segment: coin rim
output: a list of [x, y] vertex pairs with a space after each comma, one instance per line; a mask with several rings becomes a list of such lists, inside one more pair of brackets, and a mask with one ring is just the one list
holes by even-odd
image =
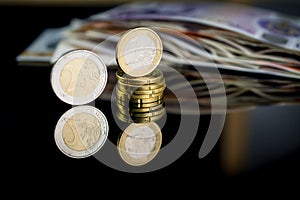
[[[163, 72], [159, 69], [155, 69], [151, 72], [143, 76], [137, 77], [133, 77], [127, 74], [123, 71], [121, 70], [117, 70], [116, 75], [117, 78], [119, 82], [126, 84], [139, 85], [143, 85], [152, 84], [160, 82], [164, 82], [165, 78], [164, 80]], [[156, 73], [158, 74], [155, 74]], [[141, 79], [142, 78], [144, 79]]]
[[159, 115], [148, 117], [142, 117], [126, 116], [126, 115], [122, 113], [118, 110], [116, 114], [117, 118], [121, 121], [126, 122], [145, 123], [148, 123], [157, 121], [161, 119], [166, 113], [166, 111], [162, 113]]
[[[100, 150], [105, 143], [107, 139], [109, 130], [109, 127], [108, 122], [105, 116], [100, 110], [95, 107], [86, 105], [82, 106], [80, 106], [74, 107], [65, 112], [60, 118], [57, 123], [55, 128], [54, 135], [55, 142], [57, 146], [60, 150], [62, 152], [66, 155], [72, 158], [83, 158], [88, 157], [94, 154], [99, 150]], [[88, 149], [80, 151], [77, 151], [72, 149], [66, 145], [62, 137], [62, 132], [65, 125], [68, 120], [73, 116], [80, 113], [85, 113], [93, 115], [99, 122], [100, 128], [100, 136], [98, 140], [93, 146]]]
[[[117, 44], [116, 49], [116, 62], [125, 73], [130, 75], [134, 77], [138, 77], [146, 75], [150, 73], [155, 70], [158, 65], [159, 64], [162, 57], [163, 47], [161, 39], [159, 35], [153, 30], [149, 28], [143, 27], [139, 27], [127, 31], [124, 34], [121, 38]], [[151, 38], [155, 44], [156, 52], [155, 56], [153, 60], [149, 66], [151, 70], [136, 70], [138, 69], [133, 70], [127, 65], [124, 57], [125, 51], [127, 44], [133, 37], [137, 31], [142, 31], [147, 31], [151, 34], [154, 34]], [[138, 73], [131, 73], [133, 72], [140, 72]], [[157, 38], [155, 39], [152, 38]]]
[[164, 95], [164, 90], [162, 90], [162, 91], [158, 93], [146, 94], [136, 94], [133, 92], [129, 92], [131, 91], [126, 92], [122, 91], [117, 88], [116, 87], [116, 92], [117, 98], [122, 97], [127, 98], [131, 100], [132, 99], [148, 99], [153, 98], [160, 97]]
[[[101, 95], [105, 88], [108, 80], [108, 75], [107, 68], [105, 64], [99, 56], [93, 52], [86, 50], [74, 50], [67, 53], [62, 56], [55, 62], [51, 71], [51, 77], [50, 77], [52, 89], [59, 99], [60, 99], [64, 102], [73, 105], [78, 105], [85, 104], [89, 103], [97, 98]], [[68, 62], [76, 58], [80, 58], [89, 59], [93, 61], [96, 65], [99, 71], [100, 76], [99, 79], [98, 83], [95, 89], [89, 94], [85, 96], [81, 97], [75, 97], [68, 94], [62, 89], [60, 82], [60, 76], [62, 71]]]

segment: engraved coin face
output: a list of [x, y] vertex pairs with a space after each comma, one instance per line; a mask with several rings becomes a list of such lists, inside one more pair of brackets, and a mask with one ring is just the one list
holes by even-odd
[[152, 160], [157, 154], [160, 148], [162, 141], [162, 136], [161, 131], [158, 125], [154, 121], [149, 123], [137, 123], [139, 124], [134, 123], [130, 124], [124, 131], [121, 136], [118, 142], [118, 150], [121, 157], [125, 162], [133, 166], [137, 166], [144, 165]]
[[163, 50], [161, 39], [157, 33], [151, 29], [142, 27], [141, 28], [137, 28], [130, 30], [124, 34], [120, 40], [117, 45], [116, 52], [117, 63], [124, 72], [129, 75], [134, 77], [138, 77], [146, 75], [152, 72], [158, 65], [161, 59]]
[[51, 74], [51, 84], [54, 91], [57, 96], [63, 101], [72, 105], [76, 105], [85, 104], [90, 102], [96, 99], [102, 93], [105, 88], [107, 81], [107, 69], [104, 63], [99, 56], [94, 53], [90, 51], [84, 50], [74, 50], [62, 56], [54, 65]]
[[62, 115], [57, 124], [55, 130], [55, 141], [59, 149], [65, 154], [70, 157], [77, 158], [82, 158], [90, 156], [97, 152], [104, 144], [107, 138], [109, 128], [107, 120], [105, 116], [101, 111], [94, 107], [90, 106], [77, 106], [79, 107], [74, 107]]

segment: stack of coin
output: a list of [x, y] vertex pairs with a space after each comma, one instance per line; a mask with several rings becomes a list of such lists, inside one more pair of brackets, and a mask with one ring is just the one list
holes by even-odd
[[118, 112], [117, 115], [120, 120], [127, 122], [144, 123], [159, 120], [165, 113], [164, 103], [163, 99], [164, 91], [166, 87], [165, 82], [162, 71], [158, 69], [156, 69], [149, 74], [145, 76], [139, 77], [133, 77], [127, 74], [120, 70], [116, 71], [116, 76], [118, 80], [116, 92]]

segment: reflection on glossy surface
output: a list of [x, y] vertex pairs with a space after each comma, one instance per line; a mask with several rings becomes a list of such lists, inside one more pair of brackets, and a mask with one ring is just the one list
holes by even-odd
[[300, 106], [299, 105], [278, 105], [266, 106], [251, 110], [231, 113], [227, 116], [221, 144], [221, 162], [224, 172], [229, 175], [235, 175], [247, 171], [258, 169], [293, 155], [299, 154], [300, 146], [299, 121]]
[[63, 114], [59, 120], [56, 126], [55, 131], [55, 141], [58, 147], [62, 152], [68, 156], [76, 158], [81, 158], [90, 156], [97, 152], [104, 144], [107, 138], [109, 128], [108, 123], [105, 116], [101, 111], [94, 107], [90, 106], [78, 106], [72, 108]]
[[162, 140], [162, 134], [159, 126], [154, 122], [148, 123], [132, 123], [125, 129], [121, 135], [117, 145], [119, 153], [121, 157], [124, 161], [130, 165], [135, 166], [145, 165], [153, 159], [158, 153], [161, 146]]
[[141, 77], [132, 77], [126, 74], [119, 70], [115, 73], [118, 80], [116, 92], [117, 100], [117, 110], [118, 108], [117, 116], [121, 121], [128, 122], [144, 123], [158, 120], [166, 113], [163, 100], [164, 92], [166, 87], [164, 78], [163, 74], [160, 70], [156, 69], [151, 73], [145, 76]]
[[88, 149], [95, 144], [98, 140], [100, 136], [100, 125], [98, 119], [94, 116], [90, 114], [84, 113], [80, 113], [74, 115], [66, 121], [64, 128], [63, 126], [62, 135], [63, 139], [66, 145], [70, 148], [76, 151], [82, 151]]

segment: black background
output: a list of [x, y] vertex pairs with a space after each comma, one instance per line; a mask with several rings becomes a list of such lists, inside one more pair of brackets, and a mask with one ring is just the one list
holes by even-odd
[[[290, 155], [268, 164], [260, 168], [231, 176], [225, 174], [220, 165], [219, 142], [208, 156], [202, 159], [198, 158], [199, 149], [203, 138], [200, 134], [183, 156], [170, 165], [160, 170], [148, 173], [137, 174], [121, 172], [104, 165], [93, 157], [82, 159], [75, 159], [69, 158], [62, 154], [56, 146], [53, 137], [55, 125], [60, 116], [71, 107], [58, 99], [52, 90], [50, 83], [50, 74], [51, 68], [18, 66], [15, 59], [44, 29], [54, 27], [61, 27], [69, 24], [72, 18], [84, 18], [109, 8], [110, 7], [54, 7], [20, 6], [1, 6], [0, 10], [1, 20], [1, 78], [1, 117], [2, 151], [4, 159], [2, 163], [5, 169], [3, 175], [8, 174], [7, 181], [11, 187], [28, 185], [39, 186], [53, 181], [54, 187], [67, 183], [74, 186], [74, 190], [77, 190], [79, 185], [92, 185], [91, 180], [95, 181], [96, 185], [100, 188], [105, 185], [116, 189], [116, 191], [127, 186], [148, 190], [144, 184], [150, 180], [154, 181], [154, 190], [161, 188], [170, 193], [178, 192], [185, 186], [190, 187], [189, 192], [202, 192], [203, 185], [212, 189], [221, 186], [231, 192], [235, 191], [239, 188], [243, 188], [250, 193], [256, 189], [264, 190], [271, 185], [270, 193], [275, 193], [277, 186], [281, 190], [286, 186], [296, 186], [300, 175], [299, 153]], [[296, 15], [300, 6], [281, 4], [263, 5], [265, 6]], [[110, 102], [102, 102], [98, 104], [100, 109], [105, 110], [110, 107]], [[171, 185], [177, 189], [169, 190], [165, 189]], [[202, 116], [202, 120], [207, 122], [207, 116]], [[171, 120], [175, 120], [176, 116], [170, 116]], [[128, 184], [127, 181], [134, 181], [134, 184]], [[291, 183], [296, 180], [296, 184]], [[190, 189], [194, 187], [199, 189]]]

